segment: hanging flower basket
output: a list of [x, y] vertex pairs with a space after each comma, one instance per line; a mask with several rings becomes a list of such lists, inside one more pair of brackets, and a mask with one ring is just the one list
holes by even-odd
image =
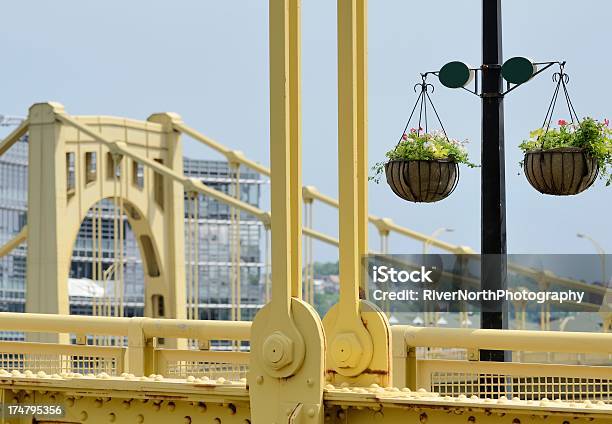
[[396, 147], [386, 154], [388, 161], [376, 164], [373, 168], [375, 176], [371, 178], [377, 182], [384, 170], [387, 182], [397, 196], [407, 201], [429, 203], [439, 201], [449, 196], [457, 186], [459, 179], [459, 164], [463, 163], [469, 166], [474, 167], [469, 161], [463, 142], [448, 138], [442, 131], [436, 131], [432, 133], [421, 133], [420, 130], [412, 129], [410, 133], [404, 135]]
[[459, 168], [457, 163], [449, 159], [442, 160], [391, 160], [385, 164], [385, 171], [387, 182], [395, 194], [402, 199], [413, 202], [422, 202], [427, 203], [440, 201], [447, 197], [453, 192], [457, 185], [459, 178]]
[[525, 153], [524, 160], [522, 164], [528, 181], [537, 191], [544, 194], [561, 196], [576, 195], [588, 189], [594, 182], [598, 175], [607, 179], [607, 186], [612, 182], [608, 167], [612, 165], [612, 133], [608, 127], [608, 120], [599, 122], [591, 118], [587, 118], [577, 123], [560, 120], [558, 129], [542, 129], [532, 132], [530, 140], [525, 140], [520, 146]]
[[[449, 138], [446, 133], [435, 107], [432, 102], [428, 92], [429, 87], [433, 91], [433, 86], [425, 82], [425, 75], [422, 75], [423, 80], [421, 84], [416, 84], [415, 89], [420, 86], [420, 94], [409, 118], [401, 138], [395, 147], [386, 153], [387, 161], [378, 163], [372, 168], [374, 176], [369, 178], [378, 183], [383, 172], [389, 186], [398, 197], [411, 202], [428, 203], [440, 201], [449, 196], [456, 189], [459, 179], [459, 164], [466, 164], [471, 167], [476, 167], [469, 161], [464, 142]], [[427, 105], [429, 101], [442, 130], [428, 132], [427, 113]], [[418, 129], [414, 128], [407, 132], [408, 127], [416, 109], [420, 104], [420, 109], [418, 125]], [[425, 129], [421, 127], [423, 117]]]
[[579, 194], [591, 186], [597, 177], [599, 168], [597, 160], [583, 149], [574, 147], [564, 147], [545, 150], [534, 150], [526, 152], [524, 162], [525, 173], [528, 181], [539, 192], [545, 194], [563, 196]]
[[[612, 164], [612, 132], [609, 128], [608, 118], [600, 122], [588, 117], [580, 122], [569, 95], [567, 87], [570, 78], [564, 71], [564, 63], [561, 63], [559, 72], [553, 75], [556, 87], [541, 129], [531, 132], [529, 139], [522, 142], [520, 147], [525, 154], [522, 164], [529, 183], [538, 191], [543, 194], [563, 196], [579, 194], [589, 188], [594, 182], [598, 175], [607, 179], [607, 185], [612, 184], [612, 177], [608, 169]], [[571, 122], [562, 119], [558, 121], [559, 128], [551, 128], [551, 123], [558, 97], [561, 91], [566, 102]]]

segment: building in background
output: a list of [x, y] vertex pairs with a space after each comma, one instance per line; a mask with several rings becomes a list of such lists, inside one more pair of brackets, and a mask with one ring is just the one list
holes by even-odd
[[[231, 306], [230, 272], [231, 268], [230, 241], [230, 207], [207, 197], [199, 196], [198, 221], [200, 238], [199, 277], [200, 319], [229, 319]], [[0, 246], [17, 234], [27, 222], [28, 147], [27, 136], [0, 157]], [[240, 226], [241, 278], [241, 319], [251, 319], [264, 302], [262, 241], [264, 229], [261, 223], [253, 217], [241, 212]], [[92, 305], [104, 296], [103, 283], [91, 281], [93, 264], [92, 253], [92, 219], [86, 219], [81, 225], [81, 229], [74, 247], [69, 282], [70, 307], [72, 314], [92, 314]], [[0, 258], [0, 311], [23, 312], [25, 308], [25, 289], [27, 246], [21, 245], [5, 258]], [[124, 316], [139, 316], [143, 314], [144, 289], [144, 277], [139, 248], [126, 220], [125, 224], [124, 261]], [[184, 174], [189, 177], [197, 178], [206, 184], [225, 193], [231, 193], [232, 181], [232, 172], [226, 162], [184, 158]], [[114, 262], [113, 245], [114, 224], [111, 201], [101, 201], [102, 219], [102, 267], [106, 269]], [[241, 200], [259, 207], [263, 181], [260, 175], [250, 170], [241, 168], [240, 177]]]

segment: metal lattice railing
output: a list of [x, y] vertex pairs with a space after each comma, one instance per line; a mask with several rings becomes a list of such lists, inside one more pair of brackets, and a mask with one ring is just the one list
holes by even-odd
[[431, 377], [431, 390], [442, 395], [458, 396], [462, 395], [496, 399], [509, 396], [523, 400], [538, 400], [542, 399], [583, 402], [587, 400], [594, 401], [612, 402], [612, 379], [550, 376], [515, 376], [499, 374], [466, 373], [454, 372], [432, 372]]
[[80, 345], [67, 345], [44, 343], [16, 342], [0, 342], [0, 369], [10, 372], [15, 371], [23, 372], [30, 371], [34, 373], [43, 372], [50, 374], [76, 373], [83, 374], [99, 374], [103, 372], [113, 376], [120, 375], [124, 370], [124, 364], [125, 348], [117, 347], [84, 346]]
[[[529, 331], [419, 328], [404, 326], [394, 326], [394, 385], [425, 390], [448, 396], [473, 396], [492, 399], [504, 398], [537, 401], [542, 399], [580, 402], [588, 401], [612, 403], [612, 369], [610, 355], [612, 348], [612, 339], [609, 334], [595, 333], [572, 333]], [[481, 349], [492, 350], [507, 350], [512, 352], [513, 362], [497, 362], [479, 361]]]
[[198, 378], [204, 377], [215, 380], [221, 378], [230, 381], [238, 381], [245, 378], [248, 371], [249, 352], [237, 351], [215, 351], [158, 349], [156, 352], [156, 362], [158, 366], [159, 373], [165, 376], [173, 378], [187, 378], [191, 376]]
[[[171, 378], [204, 377], [237, 381], [246, 377], [250, 352], [238, 350], [220, 350], [230, 342], [245, 349], [241, 341], [249, 341], [251, 323], [243, 322], [151, 319], [147, 318], [119, 318], [33, 314], [0, 313], [0, 330], [12, 330], [19, 329], [27, 333], [76, 334], [78, 342], [85, 343], [91, 336], [128, 338], [124, 346], [101, 346], [82, 344], [23, 342], [15, 341], [0, 341], [0, 369], [10, 372], [14, 371], [53, 374], [73, 373], [86, 374], [96, 374], [105, 373], [111, 376], [127, 373], [139, 376], [157, 374]], [[177, 339], [177, 349], [157, 348], [155, 339]], [[206, 346], [208, 349], [188, 348], [181, 341], [198, 340], [198, 346]], [[225, 345], [216, 346], [214, 350], [209, 350], [212, 341], [225, 341]]]

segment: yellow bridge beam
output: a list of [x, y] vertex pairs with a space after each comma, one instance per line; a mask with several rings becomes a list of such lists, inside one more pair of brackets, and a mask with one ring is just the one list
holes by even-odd
[[22, 137], [27, 133], [29, 126], [29, 121], [30, 120], [26, 119], [4, 139], [0, 143], [0, 157]]
[[9, 254], [10, 252], [21, 244], [27, 241], [28, 232], [27, 230], [27, 226], [24, 226], [16, 236], [5, 244], [0, 247], [0, 258], [1, 258]]

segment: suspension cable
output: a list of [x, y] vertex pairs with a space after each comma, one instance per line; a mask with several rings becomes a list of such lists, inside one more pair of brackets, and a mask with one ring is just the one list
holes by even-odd
[[187, 320], [192, 319], [191, 312], [192, 310], [191, 305], [192, 295], [191, 295], [193, 275], [193, 270], [191, 262], [192, 260], [192, 220], [191, 205], [192, 207], [191, 198], [192, 194], [188, 191], [187, 196], [187, 244], [186, 242], [187, 248], [186, 256], [187, 260], [186, 292], [187, 302]]
[[194, 267], [194, 320], [200, 320], [199, 311], [199, 305], [200, 301], [199, 296], [199, 262], [200, 254], [199, 247], [200, 231], [199, 208], [199, 198], [198, 193], [194, 193], [194, 220], [195, 226]]
[[270, 229], [267, 225], [265, 228], [265, 256], [264, 273], [265, 295], [265, 300], [267, 304], [270, 300], [270, 266], [271, 260], [270, 256], [271, 252], [270, 245]]

